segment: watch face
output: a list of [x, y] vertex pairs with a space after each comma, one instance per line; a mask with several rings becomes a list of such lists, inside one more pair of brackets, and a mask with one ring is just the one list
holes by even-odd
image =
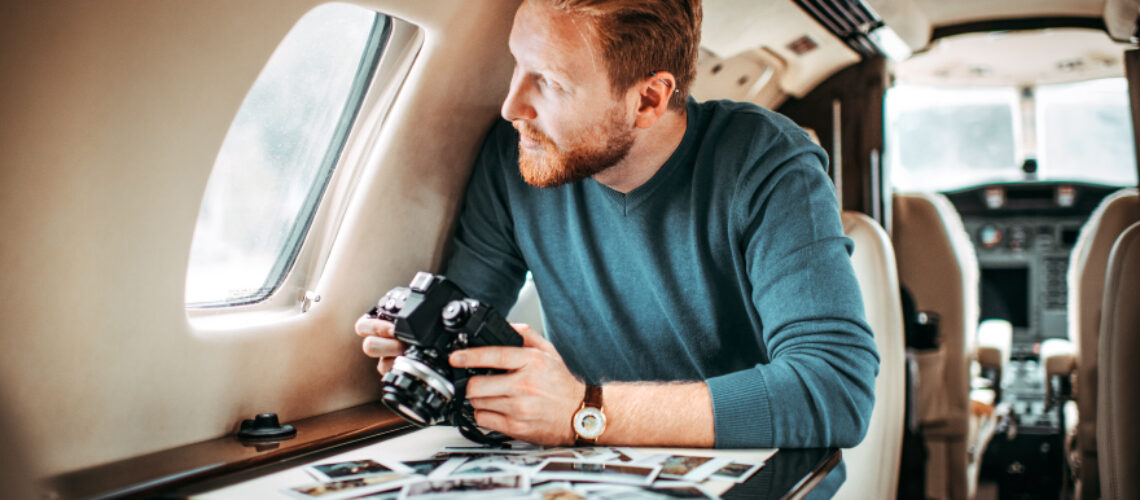
[[599, 409], [588, 407], [580, 410], [575, 414], [574, 421], [574, 430], [581, 438], [588, 439], [595, 439], [601, 435], [605, 428], [606, 422], [605, 416]]

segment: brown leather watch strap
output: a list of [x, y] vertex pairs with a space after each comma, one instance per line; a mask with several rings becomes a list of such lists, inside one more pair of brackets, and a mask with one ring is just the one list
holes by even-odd
[[586, 407], [591, 407], [601, 409], [603, 406], [602, 391], [602, 387], [598, 385], [587, 385], [583, 402]]

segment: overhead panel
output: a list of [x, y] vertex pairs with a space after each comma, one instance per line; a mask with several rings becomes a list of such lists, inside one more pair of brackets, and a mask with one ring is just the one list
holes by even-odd
[[720, 60], [730, 60], [745, 53], [763, 50], [783, 63], [784, 69], [778, 76], [779, 88], [785, 93], [799, 97], [839, 70], [859, 61], [861, 57], [791, 1], [719, 0], [705, 0], [703, 5], [702, 48]]

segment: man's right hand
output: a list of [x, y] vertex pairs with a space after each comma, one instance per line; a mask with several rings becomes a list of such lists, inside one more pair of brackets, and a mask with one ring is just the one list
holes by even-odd
[[379, 359], [377, 370], [382, 375], [391, 370], [396, 356], [403, 355], [404, 345], [394, 337], [394, 323], [372, 317], [366, 314], [355, 323], [355, 332], [363, 338], [362, 349], [367, 356]]

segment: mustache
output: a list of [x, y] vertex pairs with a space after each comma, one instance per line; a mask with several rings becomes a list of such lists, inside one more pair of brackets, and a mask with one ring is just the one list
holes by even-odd
[[554, 144], [551, 138], [535, 127], [527, 123], [520, 121], [515, 121], [511, 124], [519, 133], [523, 137], [531, 141], [538, 142], [546, 146], [553, 146]]

